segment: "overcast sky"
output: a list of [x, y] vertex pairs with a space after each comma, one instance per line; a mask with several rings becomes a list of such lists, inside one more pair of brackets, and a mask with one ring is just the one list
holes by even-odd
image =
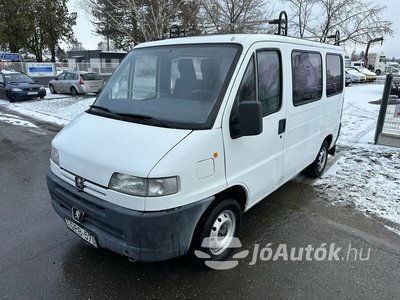
[[[391, 59], [393, 57], [400, 58], [400, 1], [398, 0], [391, 1], [379, 0], [375, 0], [374, 3], [381, 3], [389, 7], [384, 11], [383, 18], [394, 23], [392, 28], [395, 32], [394, 37], [386, 37], [382, 45], [379, 43], [374, 43], [370, 49], [370, 52], [384, 52], [387, 58]], [[69, 0], [68, 4], [68, 8], [70, 12], [74, 11], [78, 13], [77, 25], [73, 28], [76, 36], [79, 42], [82, 43], [83, 47], [88, 50], [93, 50], [97, 48], [97, 44], [101, 41], [101, 38], [93, 34], [94, 28], [83, 11], [79, 10], [75, 4], [76, 0]], [[366, 45], [355, 49], [357, 53], [358, 53], [365, 49]], [[351, 54], [350, 52], [345, 54]]]

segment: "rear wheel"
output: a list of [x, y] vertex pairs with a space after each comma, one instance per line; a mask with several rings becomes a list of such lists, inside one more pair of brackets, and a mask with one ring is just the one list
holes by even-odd
[[325, 139], [319, 151], [319, 152], [313, 163], [308, 166], [306, 170], [309, 176], [317, 178], [321, 176], [323, 173], [325, 169], [327, 161], [328, 155], [328, 147], [329, 147], [328, 143]]
[[6, 93], [7, 99], [8, 99], [10, 103], [14, 103], [15, 102], [15, 98], [14, 100], [10, 92], [7, 91]]
[[71, 87], [71, 91], [70, 89], [72, 96], [75, 96], [79, 95], [79, 94], [76, 88], [75, 87]]
[[232, 250], [231, 245], [233, 238], [237, 238], [241, 227], [242, 213], [241, 208], [237, 201], [233, 199], [226, 199], [214, 206], [213, 206], [206, 211], [199, 222], [196, 229], [193, 242], [193, 250], [201, 251], [209, 256], [209, 259], [213, 261], [224, 261], [230, 254]]
[[57, 92], [54, 87], [55, 86], [51, 85], [49, 87], [50, 91], [52, 94], [56, 94]]

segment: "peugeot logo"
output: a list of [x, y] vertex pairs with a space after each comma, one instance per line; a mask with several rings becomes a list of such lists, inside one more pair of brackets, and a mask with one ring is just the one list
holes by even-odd
[[78, 190], [83, 191], [84, 189], [84, 185], [85, 179], [81, 177], [77, 176], [75, 178], [75, 185]]
[[72, 215], [73, 219], [79, 223], [83, 220], [84, 214], [85, 213], [81, 211], [74, 207], [72, 207]]

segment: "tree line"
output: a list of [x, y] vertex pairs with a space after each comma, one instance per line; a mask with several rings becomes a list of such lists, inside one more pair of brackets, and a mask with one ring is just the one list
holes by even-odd
[[[288, 35], [307, 37], [326, 43], [327, 37], [339, 30], [341, 43], [349, 52], [358, 45], [366, 45], [370, 39], [382, 36], [393, 36], [392, 22], [383, 19], [382, 14], [387, 7], [376, 3], [362, 0], [167, 0], [78, 0], [79, 7], [84, 10], [95, 27], [95, 34], [102, 36], [102, 48], [109, 50], [129, 50], [139, 43], [167, 38], [169, 29], [173, 24], [183, 28], [196, 28], [195, 35], [222, 33], [271, 33], [273, 29], [263, 21], [277, 18], [281, 9], [287, 9], [289, 17]], [[70, 45], [78, 44], [72, 28], [76, 23], [76, 14], [68, 12], [67, 0], [0, 0], [0, 50], [6, 50], [11, 52], [28, 51], [36, 55], [37, 61], [42, 61], [42, 51], [50, 51], [54, 62], [61, 40]]]
[[366, 45], [370, 39], [381, 36], [393, 36], [392, 22], [382, 18], [382, 13], [387, 7], [372, 1], [356, 0], [204, 0], [79, 0], [82, 8], [89, 15], [97, 34], [103, 37], [103, 43], [109, 49], [111, 45], [118, 49], [129, 50], [135, 45], [142, 42], [162, 39], [168, 36], [168, 32], [171, 25], [178, 25], [182, 28], [197, 27], [196, 34], [227, 33], [271, 33], [271, 28], [261, 21], [277, 18], [282, 8], [289, 8], [288, 14], [290, 18], [289, 35], [304, 37], [309, 37], [322, 42], [326, 42], [327, 36], [334, 34], [338, 29], [341, 34], [340, 40], [349, 50], [358, 45]]
[[56, 58], [56, 53], [60, 51], [60, 42], [75, 43], [76, 39], [73, 31], [72, 26], [76, 25], [76, 13], [68, 13], [67, 0], [0, 0], [0, 50], [16, 53], [23, 51], [29, 52], [35, 55], [38, 62], [43, 61], [43, 52], [48, 50], [51, 54], [51, 59], [54, 63]]

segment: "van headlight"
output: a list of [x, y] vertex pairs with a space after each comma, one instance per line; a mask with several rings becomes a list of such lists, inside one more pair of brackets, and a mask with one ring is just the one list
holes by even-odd
[[172, 194], [177, 193], [178, 189], [178, 177], [158, 178], [142, 178], [124, 174], [118, 173], [114, 173], [111, 178], [109, 184], [108, 188], [119, 192], [131, 195], [147, 197], [151, 197], [164, 196]]
[[51, 161], [58, 166], [59, 166], [59, 154], [58, 150], [53, 147], [51, 149]]

